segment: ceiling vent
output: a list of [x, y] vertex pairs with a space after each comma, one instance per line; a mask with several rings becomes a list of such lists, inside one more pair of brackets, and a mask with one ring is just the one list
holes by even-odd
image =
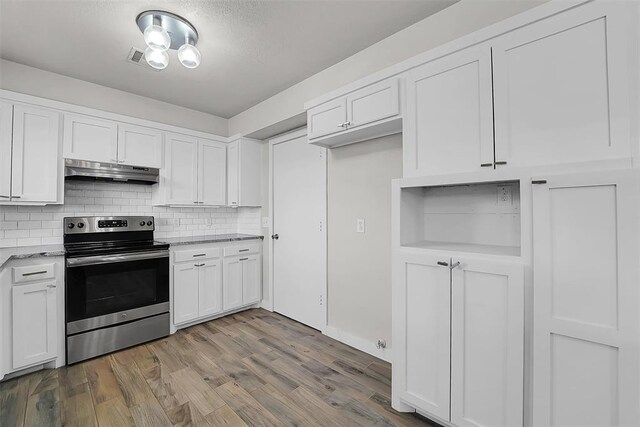
[[144, 51], [138, 49], [134, 47], [132, 47], [127, 57], [127, 61], [134, 64], [148, 69], [156, 71], [161, 71], [154, 68], [149, 65], [145, 59], [144, 55]]

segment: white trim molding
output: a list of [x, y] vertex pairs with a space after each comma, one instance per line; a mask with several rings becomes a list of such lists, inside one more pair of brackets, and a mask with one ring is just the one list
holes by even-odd
[[350, 346], [387, 362], [392, 363], [392, 348], [390, 347], [378, 349], [375, 343], [367, 339], [357, 336], [333, 326], [327, 325], [326, 329], [321, 332], [325, 335], [342, 343]]

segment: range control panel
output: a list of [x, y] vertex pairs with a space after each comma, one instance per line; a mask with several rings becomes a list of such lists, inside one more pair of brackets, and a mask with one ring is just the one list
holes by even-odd
[[98, 220], [98, 228], [108, 228], [123, 227], [127, 227], [128, 221], [126, 220]]
[[153, 231], [155, 223], [154, 217], [144, 216], [146, 217], [72, 217], [64, 218], [64, 234], [95, 233], [135, 231]]

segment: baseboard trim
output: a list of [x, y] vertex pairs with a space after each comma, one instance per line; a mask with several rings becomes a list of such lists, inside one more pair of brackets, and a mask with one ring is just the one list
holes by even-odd
[[325, 335], [336, 340], [387, 362], [391, 363], [392, 352], [391, 348], [379, 349], [376, 346], [374, 342], [354, 335], [333, 326], [327, 325], [325, 329], [321, 332]]

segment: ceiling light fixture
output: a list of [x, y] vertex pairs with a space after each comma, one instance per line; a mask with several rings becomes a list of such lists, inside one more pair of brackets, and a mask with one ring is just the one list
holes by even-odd
[[178, 57], [183, 66], [187, 68], [195, 68], [200, 65], [201, 57], [199, 50], [195, 46], [198, 40], [198, 33], [191, 23], [179, 16], [168, 12], [156, 10], [142, 12], [136, 19], [136, 23], [144, 35], [144, 40], [148, 47], [145, 51], [145, 57], [150, 66], [157, 69], [163, 69], [167, 67], [169, 60], [168, 49], [178, 50]]

